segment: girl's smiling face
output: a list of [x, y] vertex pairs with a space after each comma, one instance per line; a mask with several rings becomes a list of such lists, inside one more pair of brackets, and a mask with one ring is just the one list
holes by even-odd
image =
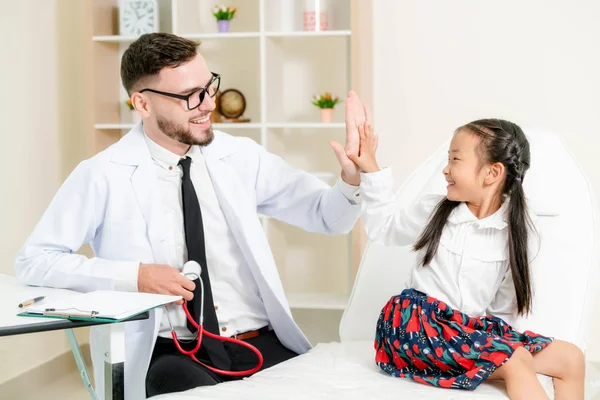
[[447, 189], [447, 197], [449, 200], [462, 202], [477, 202], [482, 196], [486, 172], [485, 163], [479, 150], [482, 140], [480, 136], [473, 133], [467, 129], [462, 129], [455, 134], [451, 142], [448, 154], [448, 164], [442, 171], [448, 184]]

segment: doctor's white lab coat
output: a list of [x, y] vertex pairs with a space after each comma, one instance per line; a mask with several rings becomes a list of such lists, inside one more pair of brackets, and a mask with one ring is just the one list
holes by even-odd
[[[62, 186], [16, 258], [16, 276], [25, 284], [72, 289], [83, 292], [115, 289], [115, 279], [141, 263], [167, 264], [168, 249], [152, 160], [143, 136], [141, 122], [119, 141], [104, 151], [78, 165]], [[272, 254], [257, 213], [268, 215], [308, 231], [330, 234], [348, 233], [354, 225], [360, 213], [360, 207], [347, 199], [337, 185], [330, 187], [311, 174], [293, 169], [280, 158], [267, 152], [250, 139], [234, 137], [215, 130], [215, 141], [202, 149], [215, 190], [226, 219], [255, 279], [272, 326], [282, 343], [296, 353], [305, 353], [311, 345], [292, 318]], [[149, 319], [125, 324], [125, 399], [145, 399], [145, 378], [163, 312], [158, 308]], [[98, 328], [92, 328], [90, 341], [97, 389], [102, 398], [104, 388], [104, 360], [102, 336]], [[75, 253], [86, 243], [90, 243], [95, 255], [93, 259]]]

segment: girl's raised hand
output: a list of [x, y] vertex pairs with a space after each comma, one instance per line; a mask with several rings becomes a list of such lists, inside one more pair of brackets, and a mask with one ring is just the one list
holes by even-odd
[[374, 134], [370, 121], [365, 121], [364, 124], [358, 126], [360, 141], [360, 145], [358, 155], [349, 155], [349, 158], [359, 167], [362, 172], [370, 173], [379, 171], [380, 169], [376, 160], [376, 152], [378, 145], [378, 135]]

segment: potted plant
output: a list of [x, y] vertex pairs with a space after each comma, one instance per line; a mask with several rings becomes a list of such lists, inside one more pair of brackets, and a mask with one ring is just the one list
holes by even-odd
[[141, 121], [141, 117], [139, 113], [137, 112], [132, 104], [132, 103], [131, 99], [127, 99], [125, 102], [129, 109], [131, 113], [131, 119], [134, 124], [136, 124]]
[[321, 118], [322, 122], [328, 123], [332, 122], [333, 116], [333, 111], [336, 104], [340, 101], [338, 96], [332, 96], [332, 93], [326, 92], [321, 95], [315, 95], [312, 102], [315, 106], [319, 107], [321, 111]]
[[218, 31], [222, 33], [229, 32], [230, 22], [234, 17], [238, 8], [226, 6], [221, 6], [215, 5], [213, 8], [213, 14], [217, 21], [218, 27]]

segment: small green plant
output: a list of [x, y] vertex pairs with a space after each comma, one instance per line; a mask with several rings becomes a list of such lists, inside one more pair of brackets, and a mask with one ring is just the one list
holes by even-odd
[[129, 108], [129, 109], [133, 111], [135, 109], [133, 105], [132, 106], [132, 102], [131, 99], [127, 99], [125, 103], [126, 103]]
[[237, 10], [237, 8], [233, 7], [225, 6], [221, 6], [215, 5], [213, 8], [213, 14], [218, 21], [225, 20], [232, 20], [234, 17]]
[[319, 95], [314, 95], [313, 97], [312, 104], [322, 109], [330, 108], [334, 108], [336, 104], [340, 101], [338, 96], [332, 96], [332, 94], [328, 92], [323, 93], [325, 94]]

